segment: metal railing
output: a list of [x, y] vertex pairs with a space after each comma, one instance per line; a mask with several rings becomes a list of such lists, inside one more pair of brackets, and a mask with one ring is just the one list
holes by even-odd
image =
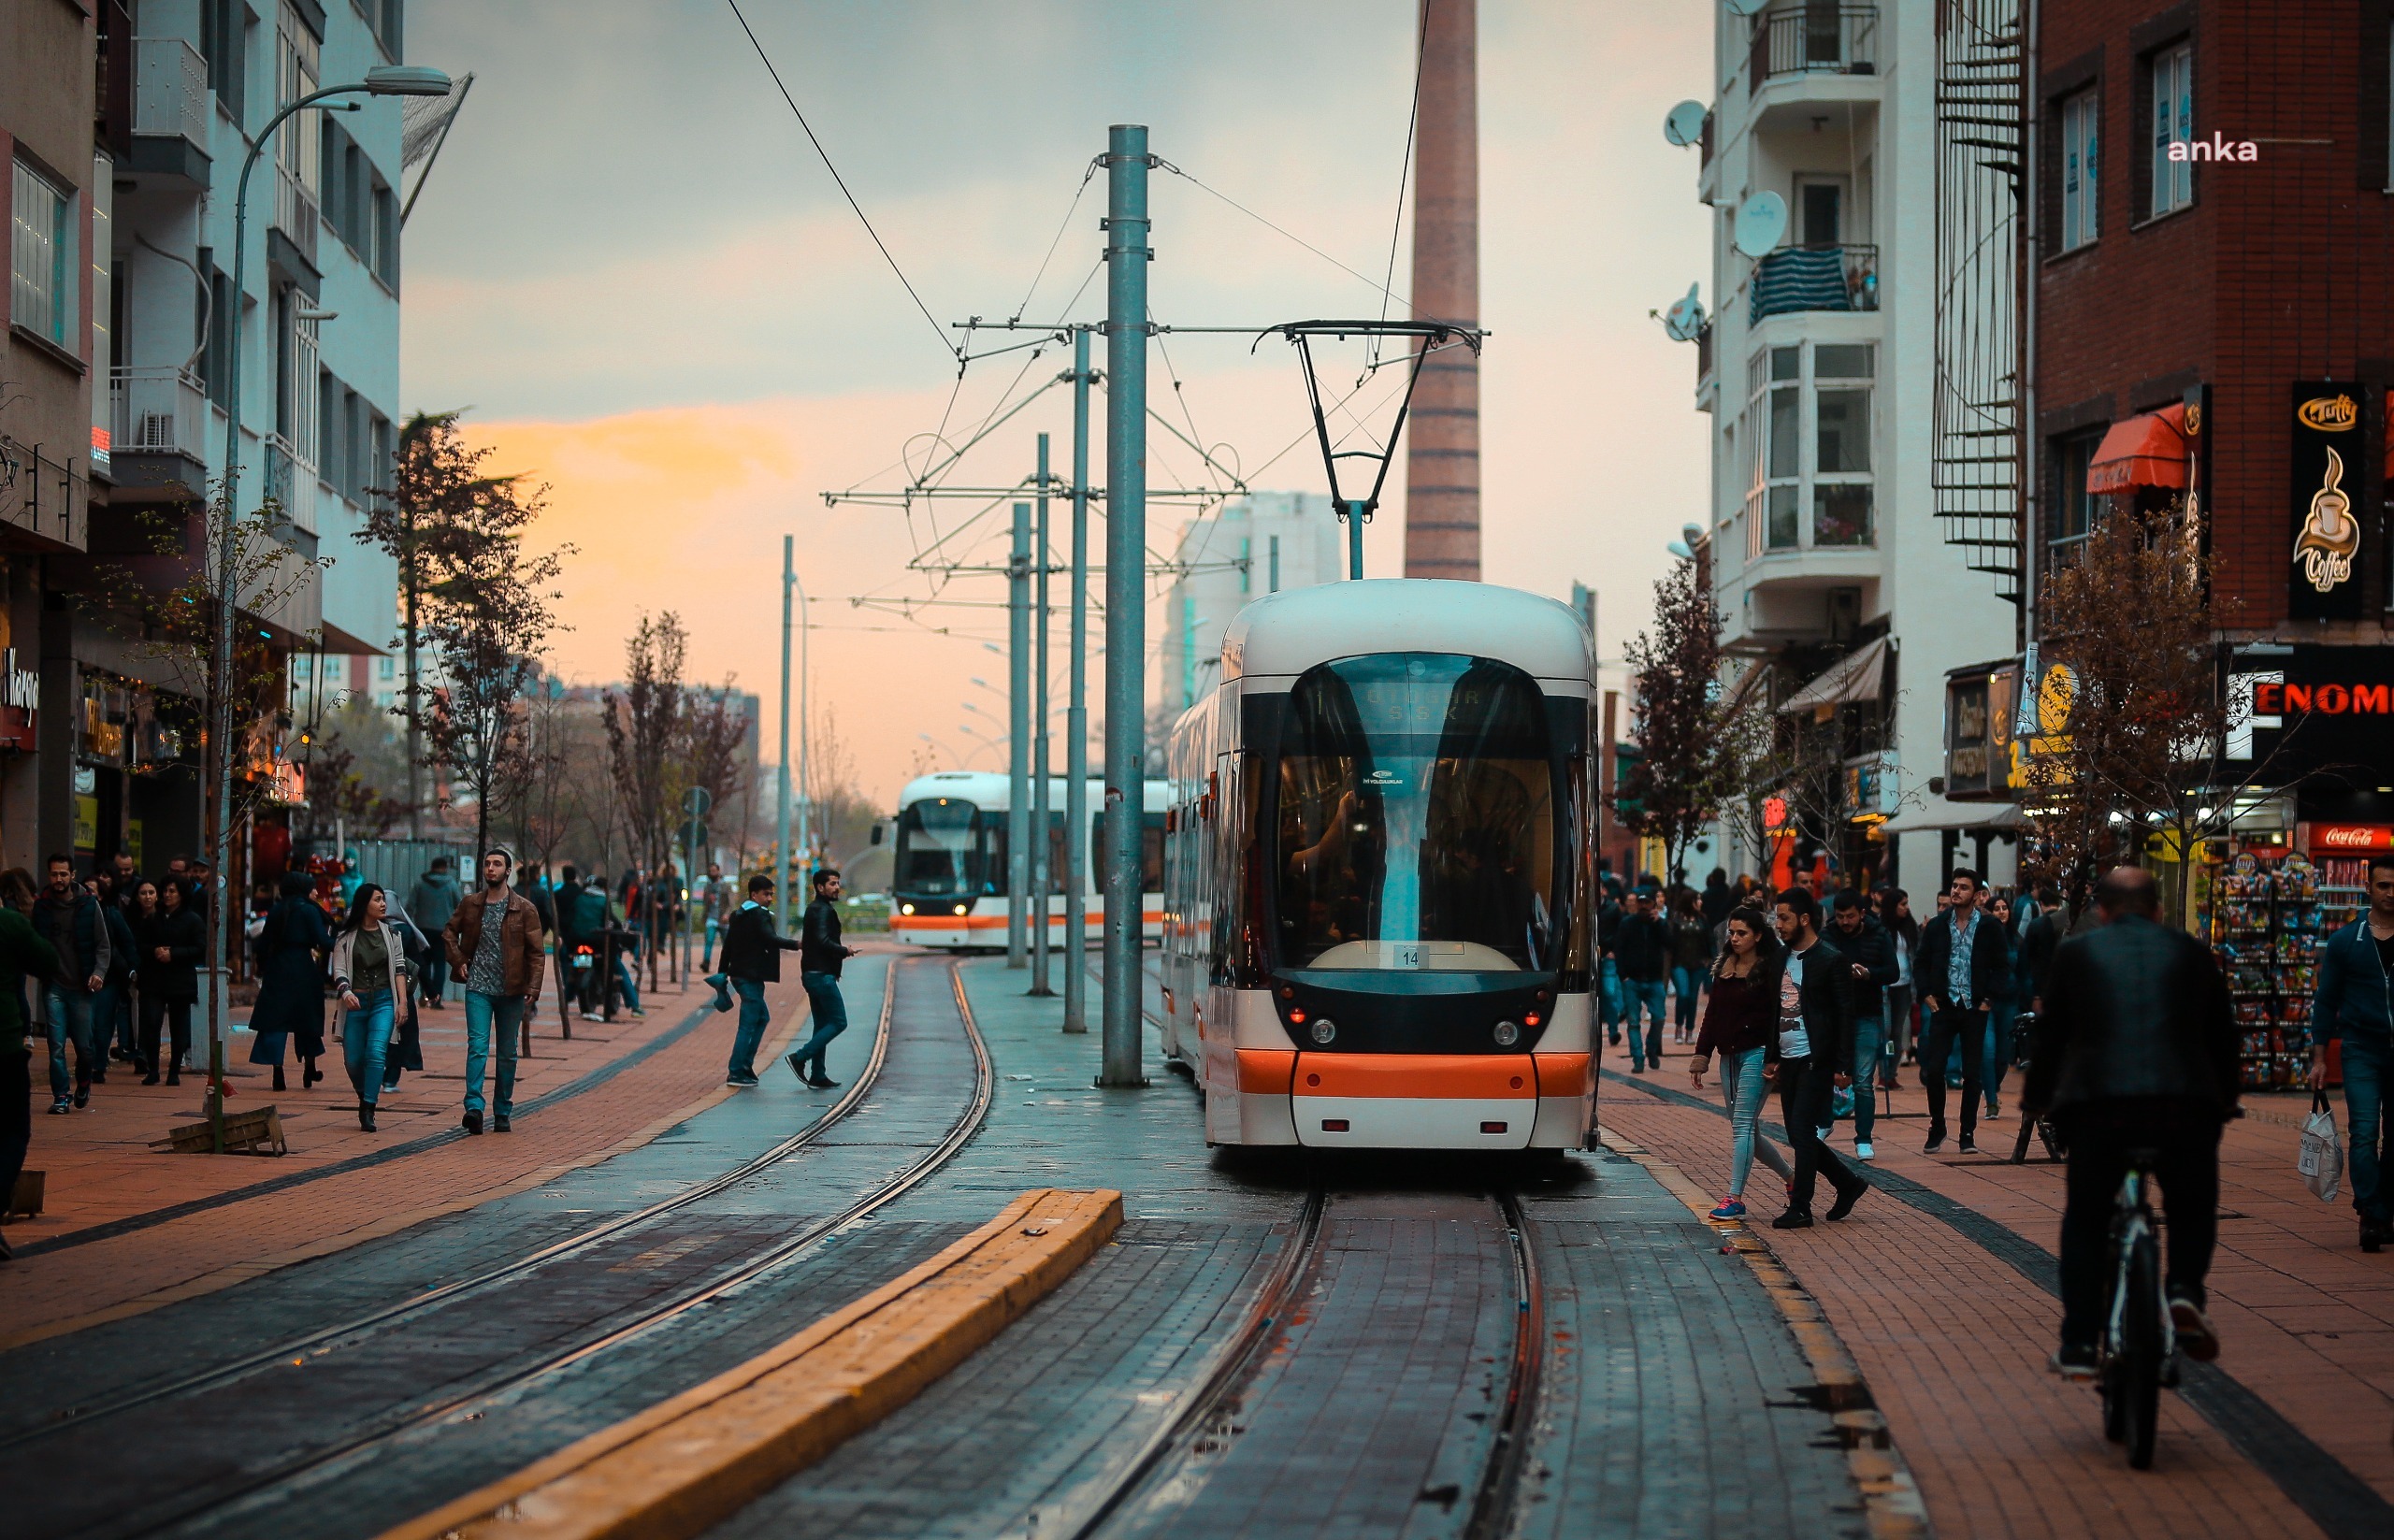
[[1772, 76], [1813, 72], [1875, 74], [1878, 7], [1809, 2], [1775, 9], [1757, 19], [1750, 54], [1750, 88], [1756, 90]]
[[288, 169], [277, 166], [277, 198], [274, 226], [290, 240], [311, 267], [319, 266], [318, 248], [320, 217], [316, 197]]
[[180, 453], [205, 465], [209, 415], [205, 386], [195, 371], [173, 365], [120, 367], [110, 370], [111, 449], [115, 453]]
[[204, 151], [209, 142], [207, 66], [203, 56], [180, 37], [135, 38], [135, 93], [133, 130], [137, 135], [181, 137]]
[[292, 443], [279, 433], [267, 435], [264, 447], [266, 458], [265, 495], [276, 502], [283, 514], [297, 529], [312, 535], [317, 532], [316, 501], [318, 480], [315, 467], [299, 456]]
[[1879, 307], [1878, 248], [1873, 244], [1787, 246], [1766, 255], [1759, 262], [1750, 281], [1752, 323], [1774, 315], [1809, 310], [1876, 310]]

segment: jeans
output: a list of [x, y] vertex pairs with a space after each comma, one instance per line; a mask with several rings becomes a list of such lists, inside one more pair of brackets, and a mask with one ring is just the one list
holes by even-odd
[[755, 1056], [770, 1025], [770, 1015], [762, 982], [742, 978], [734, 978], [728, 981], [740, 1002], [740, 1012], [733, 1046], [727, 1071], [727, 1080], [752, 1080], [756, 1079]]
[[1767, 1052], [1763, 1046], [1747, 1050], [1723, 1052], [1719, 1058], [1720, 1084], [1730, 1113], [1733, 1130], [1729, 1194], [1742, 1196], [1752, 1161], [1757, 1156], [1784, 1180], [1792, 1179], [1793, 1172], [1783, 1154], [1766, 1137], [1757, 1132], [1756, 1122], [1771, 1085], [1762, 1072]]
[[1996, 1000], [1989, 1011], [1983, 1069], [1983, 1095], [1987, 1105], [1994, 1105], [2011, 1061], [2012, 1029], [2019, 1012], [2015, 1003]]
[[1794, 1188], [1788, 1211], [1810, 1213], [1818, 1177], [1824, 1177], [1840, 1194], [1863, 1183], [1819, 1137], [1819, 1129], [1829, 1123], [1833, 1087], [1833, 1068], [1819, 1058], [1781, 1060], [1776, 1077], [1781, 1101], [1782, 1119], [1795, 1153]]
[[1606, 1030], [1610, 1041], [1615, 1043], [1620, 1043], [1620, 1022], [1622, 1009], [1621, 983], [1616, 963], [1610, 957], [1602, 958], [1599, 971], [1598, 1007], [1600, 1024]]
[[2220, 1123], [2212, 1110], [2171, 1099], [2123, 1100], [2084, 1103], [2064, 1109], [2059, 1119], [2070, 1147], [2059, 1268], [2063, 1301], [2062, 1342], [2070, 1346], [2093, 1346], [2101, 1334], [2111, 1281], [2110, 1222], [2130, 1151], [2141, 1148], [2155, 1152], [2154, 1173], [2162, 1187], [2166, 1245], [2165, 1293], [2205, 1303], [2205, 1282], [2215, 1242]]
[[2394, 1059], [2387, 1042], [2358, 1039], [2348, 1032], [2342, 1039], [2341, 1061], [2344, 1096], [2348, 1112], [2347, 1140], [2353, 1206], [2361, 1218], [2383, 1224], [2389, 1220], [2389, 1204], [2383, 1187], [2386, 1164], [2394, 1159], [2394, 1141], [2388, 1141], [2384, 1105], [2389, 1061]]
[[341, 1030], [344, 1063], [362, 1107], [371, 1109], [376, 1103], [382, 1087], [384, 1069], [395, 1019], [395, 994], [390, 988], [355, 992], [360, 1006], [346, 1013]]
[[[94, 1008], [97, 996], [54, 983], [47, 988], [50, 1057], [49, 1076], [53, 1101], [68, 1101], [73, 1088], [89, 1087], [98, 1061], [95, 1052], [104, 1053], [104, 1045], [94, 1045]], [[65, 1058], [68, 1043], [72, 1042], [76, 1067], [73, 1087], [68, 1080]]]
[[133, 989], [129, 984], [110, 983], [94, 996], [93, 1017], [93, 1038], [95, 1058], [103, 1062], [108, 1058], [112, 1048], [120, 1048], [130, 1058], [136, 1051], [136, 1033], [132, 1008]]
[[718, 921], [712, 916], [705, 921], [704, 938], [700, 966], [702, 971], [711, 970], [713, 950], [715, 943], [718, 928]]
[[1896, 1086], [1897, 1071], [1912, 1043], [1913, 1025], [1914, 987], [1911, 983], [1897, 983], [1884, 987], [1885, 1021], [1888, 1049], [1882, 1067], [1881, 1084], [1891, 1090]]
[[[813, 1034], [788, 1058], [800, 1076], [814, 1081], [829, 1078], [824, 1056], [828, 1043], [847, 1029], [846, 1012], [837, 979], [830, 974], [817, 971], [801, 972], [801, 982], [809, 1000], [815, 1024]], [[814, 1072], [808, 1075], [806, 1067], [812, 1061]]]
[[435, 943], [423, 964], [420, 980], [420, 997], [425, 1002], [440, 1002], [443, 1000], [449, 971], [449, 965], [444, 947]]
[[[1621, 987], [1624, 998], [1623, 1022], [1628, 1032], [1634, 1066], [1641, 1068], [1649, 1061], [1659, 1066], [1666, 1013], [1666, 981], [1659, 978], [1651, 980], [1622, 980]], [[1641, 1012], [1648, 1022], [1641, 1036], [1640, 1022]]]
[[[149, 1073], [179, 1073], [192, 1043], [193, 1000], [166, 999], [146, 991], [140, 997], [139, 1057], [150, 1066]], [[162, 1029], [170, 1030], [166, 1052], [162, 1058]]]
[[1946, 1130], [1947, 1057], [1957, 1043], [1964, 1065], [1959, 1132], [1965, 1142], [1972, 1141], [1982, 1096], [1984, 1029], [1979, 1012], [1943, 1009], [1932, 1012], [1917, 1060], [1926, 1095], [1931, 1138], [1941, 1138]]
[[498, 1117], [511, 1116], [522, 1018], [527, 1002], [522, 995], [495, 996], [469, 990], [465, 997], [468, 1035], [465, 1111], [483, 1111], [483, 1084], [495, 1036], [498, 1057], [492, 1110]]
[[1859, 1016], [1854, 1023], [1854, 1060], [1852, 1068], [1853, 1106], [1854, 1137], [1859, 1144], [1871, 1142], [1875, 1124], [1875, 1083], [1886, 1055], [1887, 1038], [1885, 1020], [1877, 1016]]
[[1678, 966], [1673, 969], [1671, 982], [1674, 994], [1674, 1029], [1693, 1037], [1697, 1022], [1698, 993], [1705, 971], [1695, 967]]
[[638, 953], [636, 943], [627, 941], [620, 943], [613, 949], [613, 965], [616, 986], [621, 992], [628, 1009], [635, 1012], [642, 1010], [636, 982], [638, 968]]

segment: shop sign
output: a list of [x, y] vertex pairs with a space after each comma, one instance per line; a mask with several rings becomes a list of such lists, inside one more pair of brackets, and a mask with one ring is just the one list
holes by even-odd
[[2362, 610], [2361, 585], [2353, 580], [2362, 535], [2362, 504], [2367, 471], [2360, 404], [2368, 395], [2358, 383], [2297, 383], [2292, 391], [2290, 470], [2293, 527], [2288, 613], [2296, 619], [2358, 619]]
[[1944, 796], [1958, 800], [2007, 799], [2026, 784], [2025, 764], [2015, 733], [2022, 667], [2015, 661], [1955, 671], [1948, 676], [1946, 712], [1947, 738]]
[[2230, 720], [2225, 756], [2255, 763], [2260, 784], [2284, 784], [2314, 771], [2367, 770], [2373, 776], [2394, 760], [2394, 647], [2300, 643], [2269, 655], [2270, 669], [2232, 672], [2228, 675]]
[[0, 656], [0, 748], [32, 752], [36, 748], [39, 672], [20, 668], [17, 650], [9, 646]]
[[2394, 850], [2394, 826], [2314, 823], [2298, 827], [2298, 842], [2315, 855], [2366, 854]]

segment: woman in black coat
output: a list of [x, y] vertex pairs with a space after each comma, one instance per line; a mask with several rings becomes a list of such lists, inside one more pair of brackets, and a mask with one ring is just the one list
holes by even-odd
[[260, 987], [251, 1024], [255, 1038], [250, 1062], [274, 1066], [274, 1089], [284, 1090], [283, 1059], [285, 1037], [296, 1037], [296, 1050], [305, 1066], [303, 1087], [323, 1077], [315, 1062], [324, 1051], [324, 960], [334, 942], [326, 915], [311, 898], [315, 881], [304, 872], [291, 872], [282, 879], [281, 896], [259, 936]]
[[162, 891], [145, 878], [139, 885], [137, 915], [133, 922], [137, 936], [135, 965], [138, 975], [139, 1052], [145, 1066], [144, 1085], [159, 1084], [162, 1026], [169, 1030], [165, 1083], [179, 1085], [180, 1065], [191, 1045], [193, 1007], [198, 996], [196, 970], [205, 951], [206, 928], [196, 911], [185, 904], [182, 885], [169, 881]]

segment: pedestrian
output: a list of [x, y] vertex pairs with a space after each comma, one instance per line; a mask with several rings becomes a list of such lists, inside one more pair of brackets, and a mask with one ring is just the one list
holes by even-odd
[[2164, 1194], [2167, 1260], [2164, 1288], [2179, 1347], [2199, 1362], [2216, 1358], [2220, 1342], [2206, 1314], [2206, 1279], [2216, 1236], [2219, 1144], [2224, 1122], [2240, 1115], [2238, 1038], [2226, 984], [2206, 945], [2157, 923], [2158, 889], [2149, 871], [2116, 866], [2097, 884], [2096, 901], [2102, 924], [2057, 949], [2022, 1100], [2023, 1116], [2052, 1116], [2067, 1139], [2069, 1161], [2060, 1240], [2061, 1332], [2052, 1367], [2067, 1378], [2092, 1378], [2105, 1310], [2110, 1226], [2117, 1193], [2135, 1152], [2148, 1152]]
[[[400, 991], [395, 1000], [395, 1020], [390, 1043], [385, 1052], [382, 1086], [385, 1093], [397, 1087], [405, 1072], [425, 1070], [421, 1048], [420, 989], [411, 987]], [[418, 979], [428, 958], [442, 949], [439, 943], [426, 935], [386, 888], [382, 896], [388, 907], [385, 925], [398, 936], [411, 976]]]
[[1669, 928], [1669, 939], [1674, 1013], [1674, 1043], [1690, 1043], [1695, 1040], [1698, 1013], [1698, 995], [1715, 953], [1709, 926], [1705, 922], [1696, 893], [1685, 891], [1677, 903]]
[[2318, 950], [2315, 993], [2311, 1016], [2313, 1035], [2310, 1086], [2316, 1091], [2325, 1086], [2328, 1045], [2339, 1043], [2346, 1115], [2352, 1202], [2358, 1217], [2360, 1249], [2377, 1253], [2394, 1234], [2386, 1185], [2387, 1167], [2394, 1159], [2394, 1141], [2388, 1141], [2385, 1101], [2394, 1046], [2394, 854], [2372, 856], [2366, 871], [2370, 906], [2366, 914], [2331, 933]]
[[[841, 872], [826, 867], [813, 874], [813, 896], [801, 922], [800, 982], [808, 997], [815, 1027], [808, 1040], [787, 1057], [787, 1062], [804, 1083], [817, 1088], [829, 1088], [839, 1084], [829, 1078], [825, 1056], [828, 1044], [847, 1028], [846, 1013], [839, 983], [844, 960], [856, 952], [844, 944], [837, 907], [842, 888]], [[805, 1067], [811, 1062], [815, 1071], [810, 1076]]]
[[1895, 941], [1853, 889], [1840, 889], [1832, 902], [1833, 935], [1839, 947], [1848, 957], [1853, 977], [1853, 1048], [1852, 1063], [1855, 1159], [1873, 1160], [1876, 1103], [1874, 1089], [1886, 1053], [1887, 1034], [1884, 1000], [1898, 972]]
[[2003, 969], [1990, 1000], [1983, 1054], [1983, 1116], [1991, 1121], [2000, 1115], [1998, 1095], [2012, 1057], [2013, 1025], [2021, 1010], [2017, 996], [2018, 949], [2012, 900], [1998, 893], [1988, 903], [1988, 915], [2003, 945]]
[[[61, 961], [54, 948], [37, 933], [29, 917], [36, 898], [31, 874], [13, 867], [0, 873], [0, 1204], [12, 1194], [29, 1148], [31, 1127], [30, 1052], [27, 1038], [28, 979], [52, 976]], [[13, 1258], [4, 1239], [0, 1239], [0, 1261]]]
[[[1614, 942], [1616, 961], [1623, 996], [1623, 1022], [1628, 1034], [1635, 1073], [1644, 1073], [1650, 1060], [1659, 1070], [1665, 1020], [1665, 997], [1670, 963], [1670, 939], [1665, 923], [1655, 912], [1654, 890], [1641, 886], [1631, 893], [1629, 912], [1621, 922]], [[1641, 1029], [1641, 1015], [1647, 1023]]]
[[[296, 1038], [303, 1064], [303, 1089], [323, 1077], [315, 1061], [324, 1051], [325, 958], [335, 943], [330, 925], [313, 896], [315, 880], [306, 872], [287, 872], [281, 880], [281, 895], [259, 936], [259, 987], [250, 1024], [254, 1038], [249, 1061], [274, 1067], [274, 1089], [285, 1089], [284, 1062], [287, 1046]], [[185, 900], [194, 896], [186, 885]]]
[[1899, 1068], [1911, 1052], [1916, 1036], [1916, 1004], [1918, 993], [1914, 964], [1919, 949], [1920, 928], [1911, 912], [1907, 891], [1890, 886], [1880, 889], [1879, 915], [1896, 955], [1897, 981], [1886, 987], [1882, 1001], [1889, 1043], [1882, 1063], [1881, 1088], [1891, 1091], [1900, 1087]]
[[465, 979], [468, 1050], [463, 1125], [469, 1134], [482, 1133], [483, 1114], [483, 1079], [495, 1037], [498, 1050], [497, 1078], [490, 1108], [494, 1132], [511, 1131], [513, 1088], [521, 1026], [536, 1011], [544, 966], [543, 934], [537, 907], [510, 885], [513, 855], [503, 847], [494, 847], [481, 857], [481, 888], [457, 903], [442, 936], [452, 968]]
[[1788, 1209], [1771, 1222], [1776, 1230], [1811, 1227], [1811, 1204], [1818, 1178], [1825, 1178], [1838, 1196], [1824, 1216], [1830, 1222], [1844, 1218], [1870, 1186], [1862, 1176], [1847, 1169], [1821, 1136], [1830, 1122], [1834, 1090], [1850, 1085], [1853, 1054], [1851, 960], [1819, 934], [1819, 903], [1808, 888], [1791, 885], [1777, 897], [1774, 924], [1787, 952], [1782, 967], [1795, 990], [1781, 992], [1788, 1011], [1781, 1019], [1777, 1063], [1767, 1067], [1780, 1092], [1782, 1120], [1795, 1153], [1795, 1172]]
[[1708, 931], [1718, 931], [1736, 906], [1735, 897], [1730, 889], [1724, 871], [1717, 866], [1709, 876], [1699, 900], [1701, 916]]
[[407, 968], [398, 931], [387, 923], [390, 906], [380, 884], [360, 882], [331, 950], [326, 969], [344, 1012], [340, 1033], [345, 1069], [356, 1092], [359, 1125], [367, 1132], [377, 1131], [374, 1117], [384, 1077], [385, 1058], [391, 1043], [398, 992], [407, 986]]
[[1615, 881], [1608, 874], [1602, 879], [1596, 927], [1599, 960], [1597, 1005], [1600, 1024], [1610, 1044], [1618, 1047], [1622, 1042], [1622, 994], [1615, 948], [1623, 913]]
[[780, 951], [802, 949], [801, 940], [775, 935], [772, 904], [775, 887], [772, 877], [759, 873], [748, 879], [747, 899], [725, 924], [720, 971], [705, 980], [716, 993], [716, 1011], [729, 1011], [736, 992], [741, 1012], [727, 1072], [727, 1085], [737, 1087], [755, 1087], [758, 1082], [753, 1060], [771, 1021], [764, 995], [764, 985], [780, 981]]
[[1740, 905], [1723, 922], [1727, 943], [1710, 971], [1707, 1006], [1689, 1071], [1695, 1090], [1700, 1092], [1715, 1054], [1719, 1056], [1722, 1090], [1730, 1114], [1732, 1132], [1729, 1191], [1709, 1216], [1727, 1220], [1745, 1216], [1744, 1186], [1755, 1155], [1791, 1184], [1794, 1173], [1784, 1155], [1756, 1130], [1759, 1114], [1771, 1084], [1766, 1066], [1776, 1063], [1784, 977], [1782, 951], [1759, 909]]
[[2061, 901], [2057, 888], [2048, 879], [2040, 882], [2038, 913], [2024, 926], [2015, 956], [2013, 996], [2016, 1003], [2025, 1003], [2029, 1013], [2041, 1012], [2044, 986], [2056, 948], [2070, 931], [2072, 916]]
[[111, 1059], [130, 1064], [136, 1058], [132, 1019], [132, 1002], [136, 960], [134, 937], [124, 911], [114, 900], [107, 877], [94, 877], [85, 885], [100, 905], [100, 915], [109, 931], [110, 965], [102, 988], [94, 999], [94, 1037], [96, 1059], [94, 1084], [105, 1083], [107, 1068]]
[[[54, 853], [46, 862], [48, 885], [35, 904], [30, 922], [60, 958], [46, 992], [52, 1114], [62, 1115], [88, 1105], [93, 1084], [104, 1079], [105, 1043], [98, 1040], [94, 1007], [113, 968], [112, 938], [96, 897], [75, 881], [71, 856]], [[72, 1045], [76, 1068], [71, 1090], [65, 1065], [68, 1045]]]
[[167, 1086], [179, 1085], [180, 1067], [192, 1045], [192, 1010], [197, 998], [197, 969], [206, 949], [205, 927], [195, 911], [185, 903], [183, 885], [170, 880], [162, 888], [145, 879], [139, 885], [139, 917], [137, 928], [141, 1060], [145, 1085], [159, 1085], [162, 1051]]
[[2011, 957], [2000, 928], [1980, 911], [1983, 889], [1975, 871], [1957, 867], [1952, 874], [1944, 909], [1923, 928], [1915, 974], [1927, 1022], [1917, 1058], [1931, 1120], [1924, 1153], [1940, 1152], [1946, 1138], [1946, 1058], [1954, 1043], [1959, 1043], [1963, 1067], [1959, 1154], [1977, 1154], [1974, 1134], [1983, 1088], [1985, 1030], [1995, 998], [2005, 986]]
[[[426, 872], [418, 881], [406, 907], [417, 925], [428, 935], [439, 935], [446, 929], [461, 898], [448, 856], [435, 857]], [[420, 994], [424, 1002], [435, 1010], [445, 1010], [445, 986], [449, 974], [448, 959], [441, 948], [430, 948], [421, 976]]]
[[700, 967], [703, 971], [712, 971], [714, 954], [718, 933], [731, 908], [732, 888], [723, 876], [719, 864], [708, 864], [706, 880], [699, 895], [704, 931]]

